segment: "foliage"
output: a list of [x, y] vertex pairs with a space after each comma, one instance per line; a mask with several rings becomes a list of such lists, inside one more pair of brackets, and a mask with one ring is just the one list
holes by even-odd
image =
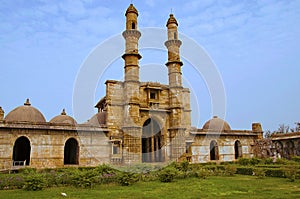
[[300, 163], [300, 156], [295, 156], [290, 159], [295, 162]]
[[167, 167], [163, 169], [158, 173], [158, 177], [161, 182], [172, 182], [175, 176], [176, 176], [178, 171], [174, 168], [170, 167]]
[[202, 168], [198, 170], [197, 173], [197, 177], [201, 178], [202, 179], [206, 179], [209, 175], [210, 177], [211, 171], [207, 169]]
[[118, 183], [123, 186], [127, 186], [131, 185], [136, 182], [137, 182], [138, 179], [137, 176], [132, 173], [124, 172], [123, 173], [119, 173], [118, 176]]
[[253, 173], [253, 168], [251, 167], [237, 167], [237, 171], [236, 172], [237, 174], [246, 175], [252, 175]]
[[25, 183], [24, 177], [21, 175], [15, 174], [13, 175], [2, 175], [0, 179], [0, 190], [5, 189], [18, 189], [23, 188], [23, 187]]
[[283, 168], [284, 174], [284, 176], [288, 178], [291, 182], [294, 182], [296, 178], [297, 172], [297, 168], [294, 166], [291, 166]]
[[225, 165], [224, 170], [225, 168], [225, 175], [233, 176], [236, 172], [237, 170], [236, 166], [232, 165]]
[[253, 175], [260, 179], [264, 178], [266, 176], [265, 171], [264, 169], [260, 168], [255, 168], [253, 171]]
[[25, 180], [25, 184], [24, 189], [28, 191], [36, 191], [44, 189], [46, 187], [46, 183], [45, 179], [43, 175], [38, 173], [33, 173], [33, 174], [26, 176]]

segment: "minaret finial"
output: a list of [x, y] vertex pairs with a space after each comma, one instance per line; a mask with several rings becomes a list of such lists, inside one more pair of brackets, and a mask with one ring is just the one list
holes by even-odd
[[27, 98], [25, 103], [24, 104], [24, 105], [29, 106], [32, 104], [30, 103], [29, 98]]
[[66, 115], [65, 109], [63, 109], [61, 115]]

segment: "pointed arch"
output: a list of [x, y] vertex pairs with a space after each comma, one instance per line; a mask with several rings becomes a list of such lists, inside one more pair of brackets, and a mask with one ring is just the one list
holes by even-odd
[[79, 146], [78, 141], [74, 138], [69, 138], [66, 142], [64, 148], [64, 164], [67, 165], [73, 164], [78, 165], [79, 163]]
[[133, 21], [132, 24], [132, 29], [136, 29], [136, 25]]
[[27, 161], [25, 162], [27, 166], [30, 165], [30, 158], [31, 150], [31, 146], [30, 142], [28, 138], [24, 136], [20, 136], [22, 137], [17, 138], [14, 144], [13, 151], [13, 161]]
[[159, 124], [155, 119], [151, 118], [149, 118], [144, 122], [142, 132], [142, 162], [162, 162], [164, 159], [162, 151], [162, 145], [163, 141], [162, 137], [161, 128]]
[[218, 145], [216, 141], [214, 140], [213, 139], [210, 143], [210, 160], [219, 160], [219, 156]]
[[242, 146], [239, 140], [236, 140], [234, 144], [235, 159], [237, 159], [242, 157]]

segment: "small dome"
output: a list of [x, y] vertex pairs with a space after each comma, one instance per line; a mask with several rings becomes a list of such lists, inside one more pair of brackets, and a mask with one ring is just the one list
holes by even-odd
[[231, 129], [228, 123], [225, 121], [221, 119], [216, 116], [214, 116], [214, 117], [205, 123], [203, 127], [204, 130], [216, 131], [220, 132], [218, 131], [230, 131]]
[[178, 26], [177, 20], [175, 18], [173, 14], [170, 14], [170, 16], [167, 22], [166, 26], [167, 26], [172, 23], [174, 23]]
[[106, 111], [102, 111], [104, 112], [99, 112], [96, 114], [90, 119], [86, 122], [86, 124], [95, 125], [95, 126], [102, 125], [106, 125], [107, 113]]
[[50, 123], [63, 124], [76, 125], [77, 123], [75, 119], [70, 116], [67, 115], [65, 111], [65, 110], [64, 108], [61, 114], [61, 115], [56, 116], [50, 120]]
[[137, 9], [132, 5], [134, 4], [130, 4], [130, 5], [127, 9], [125, 15], [126, 17], [128, 13], [135, 13], [138, 17], [138, 13]]
[[31, 105], [28, 98], [22, 107], [21, 105], [10, 112], [9, 112], [5, 118], [5, 121], [12, 122], [46, 122], [46, 120], [42, 113], [37, 109], [31, 106]]

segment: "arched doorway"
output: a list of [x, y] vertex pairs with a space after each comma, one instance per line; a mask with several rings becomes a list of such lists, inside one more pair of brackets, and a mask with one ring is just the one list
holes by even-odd
[[79, 164], [79, 146], [77, 140], [73, 138], [71, 138], [66, 141], [64, 149], [64, 164], [68, 165], [69, 164]]
[[162, 147], [162, 138], [161, 129], [159, 125], [154, 119], [150, 118], [146, 120], [143, 126], [142, 139], [142, 162], [162, 162], [164, 159], [163, 154], [161, 149]]
[[212, 142], [211, 140], [210, 147], [210, 160], [219, 160], [219, 155], [217, 142], [214, 140]]
[[30, 142], [28, 138], [24, 136], [23, 136], [21, 137], [20, 137], [15, 141], [13, 149], [13, 161], [25, 161], [26, 159], [26, 165], [28, 166], [30, 163], [30, 157], [31, 149]]
[[285, 158], [289, 159], [296, 154], [294, 153], [295, 149], [293, 141], [292, 142], [291, 140], [287, 142], [285, 148], [286, 157]]
[[283, 150], [283, 144], [279, 141], [275, 141], [275, 144], [274, 142], [277, 157], [282, 157], [280, 156], [284, 155]]
[[239, 140], [236, 140], [234, 144], [235, 158], [236, 159], [240, 158], [241, 156], [242, 158], [242, 146]]

